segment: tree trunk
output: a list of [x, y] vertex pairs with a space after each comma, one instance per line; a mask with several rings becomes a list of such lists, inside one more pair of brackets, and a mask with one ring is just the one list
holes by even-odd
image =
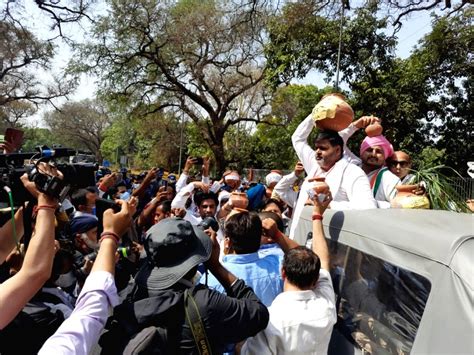
[[226, 170], [227, 164], [224, 153], [224, 148], [223, 139], [221, 139], [221, 140], [211, 145], [211, 149], [214, 155], [214, 157], [216, 164], [216, 169], [218, 176], [221, 176], [224, 172]]

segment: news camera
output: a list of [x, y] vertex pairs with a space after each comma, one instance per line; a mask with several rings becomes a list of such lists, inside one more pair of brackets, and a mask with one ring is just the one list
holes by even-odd
[[[35, 183], [39, 191], [56, 198], [61, 201], [65, 198], [70, 189], [77, 188], [83, 188], [95, 185], [95, 172], [98, 168], [98, 164], [88, 163], [72, 163], [63, 162], [61, 158], [68, 158], [77, 154], [74, 149], [59, 147], [50, 148], [46, 146], [36, 147], [36, 152], [26, 152], [6, 154], [0, 154], [0, 187], [7, 187], [12, 191], [13, 203], [16, 207], [24, 204], [24, 202], [34, 199], [26, 189], [20, 179], [23, 174], [27, 173], [29, 180]], [[47, 162], [55, 166], [63, 175], [62, 179], [46, 174], [39, 167], [39, 162]], [[9, 202], [8, 189], [2, 188], [0, 191], [0, 202]]]

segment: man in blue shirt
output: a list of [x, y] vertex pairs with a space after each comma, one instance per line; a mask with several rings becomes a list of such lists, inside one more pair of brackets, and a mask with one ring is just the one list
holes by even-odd
[[[281, 261], [281, 257], [275, 254], [270, 254], [264, 255], [259, 252], [261, 238], [263, 234], [272, 239], [281, 246], [284, 252], [294, 247], [298, 246], [296, 242], [292, 241], [279, 231], [274, 220], [268, 218], [262, 222], [256, 213], [246, 211], [242, 211], [232, 215], [226, 220], [224, 227], [224, 255], [222, 264], [237, 277], [245, 281], [245, 283], [253, 289], [255, 293], [266, 306], [269, 306], [277, 295], [283, 291], [283, 281], [280, 273]], [[224, 289], [212, 275], [209, 275], [208, 286], [224, 293]]]

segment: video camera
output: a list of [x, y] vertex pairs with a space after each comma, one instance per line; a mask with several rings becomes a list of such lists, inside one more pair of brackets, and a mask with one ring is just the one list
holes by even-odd
[[[58, 158], [75, 156], [77, 152], [73, 149], [58, 147], [51, 149], [46, 146], [36, 147], [36, 152], [4, 154], [0, 154], [0, 186], [8, 186], [12, 193], [14, 206], [20, 206], [26, 201], [34, 199], [26, 189], [20, 179], [23, 174], [27, 173], [30, 181], [35, 182], [38, 190], [61, 201], [64, 199], [71, 188], [82, 188], [95, 185], [95, 172], [98, 168], [97, 164], [89, 163], [75, 163], [71, 164], [63, 162]], [[37, 167], [40, 162], [53, 162], [55, 167], [64, 175], [63, 179], [45, 174]], [[4, 189], [0, 189], [0, 202], [8, 202], [9, 198], [7, 193]], [[25, 160], [29, 160], [29, 163], [25, 164]], [[32, 160], [36, 160], [35, 164]]]

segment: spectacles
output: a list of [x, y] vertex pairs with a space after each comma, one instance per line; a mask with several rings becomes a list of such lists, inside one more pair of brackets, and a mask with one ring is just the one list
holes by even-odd
[[394, 160], [390, 161], [389, 160], [388, 165], [391, 167], [397, 167], [395, 166], [400, 165], [401, 168], [405, 168], [409, 166], [410, 163], [407, 161], [392, 161]]

